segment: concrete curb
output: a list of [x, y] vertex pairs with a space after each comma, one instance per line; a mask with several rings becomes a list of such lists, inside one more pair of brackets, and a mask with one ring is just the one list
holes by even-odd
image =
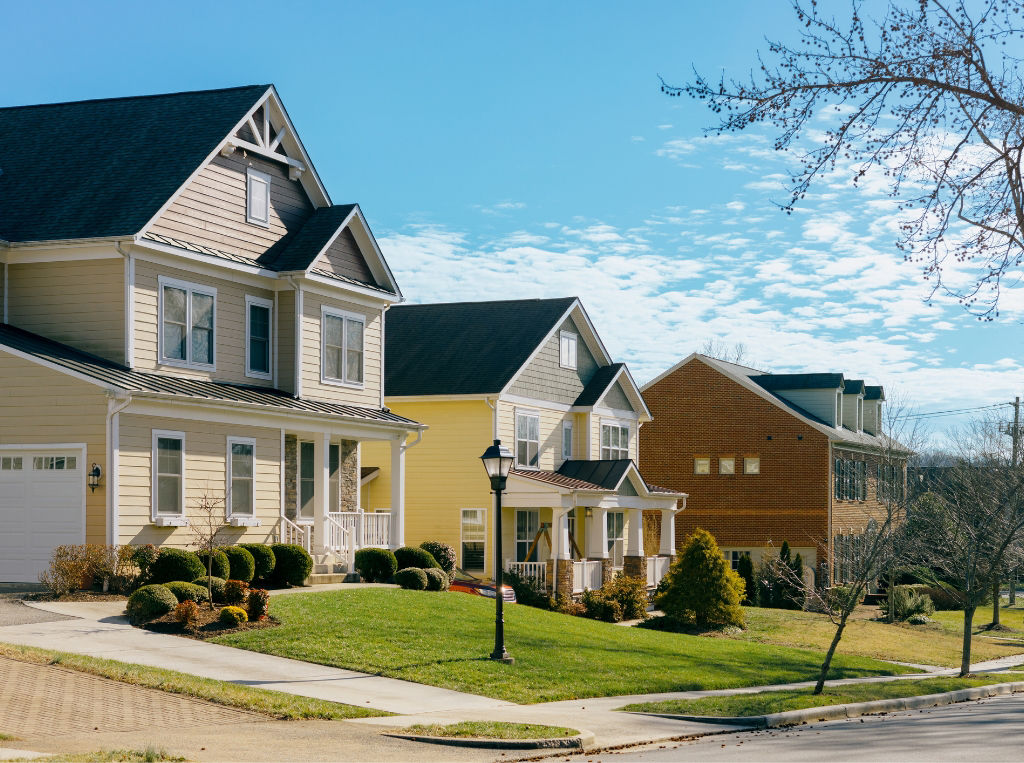
[[679, 720], [712, 724], [746, 726], [754, 728], [772, 728], [821, 721], [855, 718], [865, 715], [894, 712], [940, 706], [995, 696], [1007, 695], [1018, 692], [1024, 692], [1024, 682], [1013, 682], [977, 687], [936, 694], [817, 707], [758, 716], [725, 717], [688, 715], [631, 711], [640, 714]]
[[595, 746], [595, 735], [591, 732], [583, 730], [577, 736], [542, 739], [495, 739], [485, 738], [425, 736], [395, 732], [384, 732], [385, 736], [433, 744], [488, 749], [511, 750], [558, 749], [573, 749], [580, 750]]

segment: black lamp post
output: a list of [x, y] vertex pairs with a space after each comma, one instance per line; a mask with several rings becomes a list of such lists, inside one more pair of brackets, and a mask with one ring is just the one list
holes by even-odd
[[507, 448], [502, 446], [500, 439], [495, 439], [481, 457], [483, 464], [491, 483], [491, 487], [496, 496], [495, 541], [494, 569], [496, 601], [495, 640], [494, 650], [490, 656], [491, 660], [497, 660], [511, 665], [515, 661], [505, 650], [504, 639], [502, 572], [502, 513], [501, 496], [506, 484], [506, 480], [513, 462], [513, 455]]

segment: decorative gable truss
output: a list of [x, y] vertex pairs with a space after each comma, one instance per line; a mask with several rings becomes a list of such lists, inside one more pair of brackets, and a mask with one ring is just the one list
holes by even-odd
[[289, 180], [298, 181], [302, 179], [309, 166], [308, 160], [274, 91], [271, 89], [262, 101], [225, 142], [219, 151], [221, 155], [227, 157], [232, 155], [236, 150], [241, 149], [267, 159], [288, 165]]

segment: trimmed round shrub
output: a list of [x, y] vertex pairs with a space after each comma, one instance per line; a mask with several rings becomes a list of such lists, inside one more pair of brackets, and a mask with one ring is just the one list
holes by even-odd
[[205, 575], [194, 580], [194, 584], [201, 587], [205, 592], [208, 588], [212, 590], [212, 595], [214, 603], [221, 603], [225, 601], [225, 592], [226, 580], [215, 576], [210, 579]]
[[420, 548], [431, 554], [442, 570], [450, 576], [453, 574], [457, 559], [455, 550], [451, 545], [437, 541], [427, 541], [420, 544]]
[[178, 602], [190, 601], [198, 603], [209, 601], [209, 594], [207, 588], [191, 583], [180, 581], [174, 581], [169, 583], [163, 584], [174, 595]]
[[271, 546], [276, 561], [272, 579], [279, 584], [288, 584], [294, 586], [302, 586], [312, 570], [313, 560], [309, 553], [302, 547], [296, 544], [290, 544], [276, 543]]
[[249, 586], [247, 582], [238, 580], [227, 580], [225, 583], [225, 589], [224, 602], [230, 605], [244, 605], [247, 595]]
[[247, 608], [249, 620], [254, 622], [264, 619], [268, 613], [270, 597], [269, 592], [263, 589], [250, 589], [247, 600]]
[[129, 597], [126, 608], [129, 619], [133, 624], [145, 622], [167, 614], [176, 608], [178, 602], [173, 593], [165, 585], [155, 584], [144, 586], [136, 591]]
[[440, 568], [440, 566], [431, 554], [423, 549], [419, 548], [404, 546], [397, 549], [394, 552], [399, 570], [410, 568], [426, 569], [427, 568]]
[[388, 549], [376, 548], [364, 548], [355, 552], [355, 569], [366, 582], [386, 582], [392, 578], [399, 568], [395, 554]]
[[[230, 566], [228, 558], [224, 552], [219, 549], [215, 549], [213, 553], [212, 566], [212, 575], [219, 578], [228, 579], [230, 572]], [[210, 569], [207, 558], [209, 553], [205, 550], [200, 550], [196, 554], [202, 564], [203, 570], [202, 574], [207, 574]]]
[[426, 577], [427, 590], [434, 591], [443, 591], [448, 590], [450, 583], [449, 576], [445, 573], [443, 569], [433, 568], [428, 568], [424, 570]]
[[252, 581], [255, 574], [255, 560], [253, 554], [246, 549], [239, 546], [228, 546], [220, 549], [228, 559], [229, 567], [229, 574], [227, 579], [238, 580], [248, 583]]
[[162, 548], [150, 568], [150, 579], [152, 583], [162, 583], [193, 580], [198, 577], [207, 573], [205, 567], [196, 554], [192, 552], [175, 548]]
[[418, 568], [405, 568], [397, 572], [394, 577], [396, 583], [404, 589], [415, 590], [426, 590], [428, 582], [427, 575], [424, 569]]
[[235, 626], [248, 621], [248, 617], [246, 611], [240, 607], [232, 606], [227, 606], [220, 610], [218, 618], [220, 623], [231, 626]]
[[186, 600], [180, 602], [175, 609], [174, 614], [175, 620], [188, 629], [195, 629], [198, 624], [199, 609], [197, 603], [191, 600]]
[[239, 544], [235, 547], [248, 551], [252, 556], [254, 560], [254, 579], [264, 581], [269, 580], [273, 573], [276, 562], [274, 553], [269, 545], [258, 543]]

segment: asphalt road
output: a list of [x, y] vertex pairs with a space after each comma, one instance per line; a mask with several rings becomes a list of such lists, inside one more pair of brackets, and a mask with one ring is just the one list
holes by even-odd
[[1018, 694], [930, 709], [801, 726], [786, 730], [778, 729], [716, 735], [689, 742], [670, 742], [595, 756], [588, 756], [588, 760], [621, 763], [628, 761], [728, 761], [794, 763], [800, 761], [839, 763], [843, 761], [925, 761], [929, 763], [948, 761], [1020, 761], [1024, 756], [1024, 695]]

